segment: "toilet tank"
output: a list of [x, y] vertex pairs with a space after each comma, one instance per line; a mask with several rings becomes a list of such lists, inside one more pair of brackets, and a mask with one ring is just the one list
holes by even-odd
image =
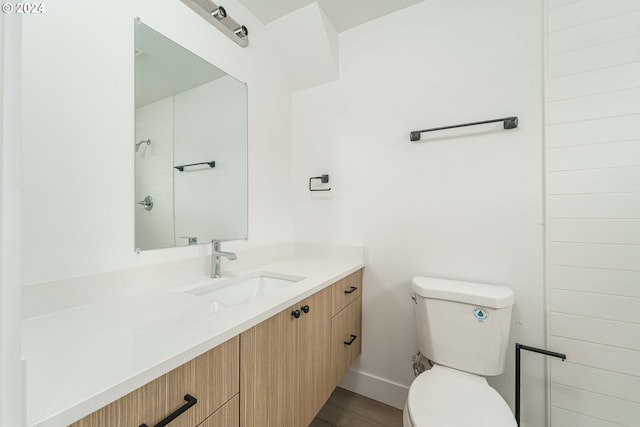
[[416, 303], [415, 308], [420, 352], [433, 362], [456, 369], [484, 376], [500, 375], [504, 370], [508, 347], [512, 306], [514, 302], [513, 291], [508, 287], [427, 277], [415, 277], [412, 282], [413, 298]]

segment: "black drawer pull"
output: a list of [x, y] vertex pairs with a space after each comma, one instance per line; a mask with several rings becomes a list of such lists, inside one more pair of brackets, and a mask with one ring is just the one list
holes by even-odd
[[350, 290], [345, 290], [344, 293], [346, 294], [350, 294], [357, 290], [359, 288], [352, 286], [351, 285]]
[[347, 345], [352, 345], [355, 340], [356, 340], [357, 336], [352, 334], [350, 335], [351, 339], [348, 341], [344, 341], [344, 344]]
[[[184, 395], [184, 399], [187, 403], [182, 406], [175, 411], [164, 419], [155, 425], [154, 427], [164, 427], [166, 426], [197, 403], [197, 399], [189, 394]], [[148, 424], [143, 423], [138, 427], [148, 427]]]
[[310, 309], [311, 308], [307, 305], [305, 305], [301, 307], [301, 309], [305, 314], [308, 313], [309, 313]]
[[296, 310], [292, 311], [291, 315], [295, 318], [297, 319], [300, 318], [301, 315], [300, 310]]

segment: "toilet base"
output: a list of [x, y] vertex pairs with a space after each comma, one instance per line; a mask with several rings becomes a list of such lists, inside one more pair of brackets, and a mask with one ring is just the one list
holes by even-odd
[[415, 427], [411, 421], [409, 415], [407, 403], [406, 402], [403, 411], [403, 427]]

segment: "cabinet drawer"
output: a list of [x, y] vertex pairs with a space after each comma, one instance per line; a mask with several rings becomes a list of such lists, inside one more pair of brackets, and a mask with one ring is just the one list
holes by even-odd
[[359, 297], [333, 318], [331, 328], [332, 335], [331, 348], [331, 378], [334, 384], [338, 384], [352, 364], [361, 352], [361, 328], [362, 298]]
[[188, 403], [185, 399], [187, 394], [196, 398], [197, 402], [173, 421], [170, 427], [192, 427], [197, 425], [219, 408], [239, 391], [239, 338], [235, 337], [221, 345], [175, 369], [75, 423], [70, 427], [137, 427], [145, 423], [151, 427]]
[[236, 395], [223, 406], [201, 423], [198, 427], [239, 427], [239, 395]]
[[362, 291], [362, 268], [332, 285], [332, 316], [334, 316], [349, 304], [361, 295]]

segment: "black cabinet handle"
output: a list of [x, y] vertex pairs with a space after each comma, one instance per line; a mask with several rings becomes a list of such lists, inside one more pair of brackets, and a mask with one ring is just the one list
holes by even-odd
[[[189, 394], [184, 395], [184, 399], [187, 403], [182, 406], [154, 426], [155, 427], [164, 427], [166, 426], [197, 403], [197, 399]], [[138, 427], [148, 427], [148, 424], [143, 423]]]
[[311, 308], [307, 305], [305, 305], [301, 307], [301, 309], [305, 314], [308, 313], [309, 313], [310, 309]]
[[350, 335], [351, 339], [348, 341], [344, 341], [344, 344], [347, 345], [352, 345], [355, 340], [356, 340], [357, 336], [352, 334]]
[[295, 310], [293, 311], [292, 311], [291, 315], [295, 318], [297, 319], [298, 318], [302, 315], [301, 314], [300, 310]]
[[350, 290], [345, 290], [344, 293], [346, 294], [350, 294], [357, 290], [357, 287], [352, 286], [351, 285]]

